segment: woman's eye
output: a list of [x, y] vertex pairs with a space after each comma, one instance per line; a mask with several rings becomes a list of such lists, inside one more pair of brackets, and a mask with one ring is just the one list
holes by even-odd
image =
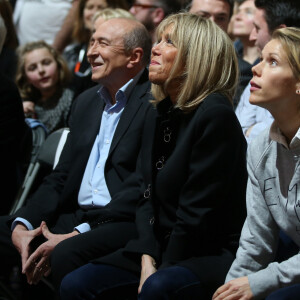
[[172, 44], [173, 46], [173, 43], [171, 39], [169, 38], [168, 37], [167, 42], [168, 44]]
[[271, 60], [270, 64], [272, 65], [270, 66], [277, 66], [277, 61], [275, 60]]
[[27, 71], [31, 71], [31, 72], [35, 70], [36, 68], [36, 66], [34, 65], [32, 65], [28, 67], [27, 70]]
[[44, 60], [43, 63], [44, 65], [48, 65], [51, 64], [52, 60], [48, 59], [46, 60]]

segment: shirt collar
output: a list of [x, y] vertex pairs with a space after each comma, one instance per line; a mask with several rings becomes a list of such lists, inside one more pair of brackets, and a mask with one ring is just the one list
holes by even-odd
[[300, 127], [298, 130], [295, 135], [292, 139], [289, 145], [288, 144], [285, 137], [284, 136], [281, 132], [279, 128], [276, 124], [276, 122], [273, 122], [270, 128], [270, 134], [269, 132], [270, 139], [274, 140], [274, 141], [279, 143], [283, 145], [285, 148], [290, 149], [294, 149], [300, 146]]
[[[117, 92], [115, 96], [117, 102], [123, 101], [127, 102], [131, 94], [131, 93], [139, 80], [141, 76], [144, 71], [144, 69], [143, 69], [133, 78], [132, 78], [120, 88]], [[106, 87], [102, 86], [101, 86], [99, 90], [97, 92], [103, 99], [106, 105], [111, 106], [112, 106], [111, 102], [111, 98], [109, 93]]]

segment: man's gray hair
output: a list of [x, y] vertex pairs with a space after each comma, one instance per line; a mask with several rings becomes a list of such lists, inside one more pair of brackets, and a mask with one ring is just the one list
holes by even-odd
[[150, 58], [152, 45], [152, 41], [150, 36], [146, 28], [141, 24], [139, 24], [139, 25], [132, 29], [131, 31], [124, 35], [124, 46], [125, 50], [127, 53], [138, 47], [142, 48], [144, 52], [143, 54], [142, 61], [143, 65], [145, 66], [150, 62]]

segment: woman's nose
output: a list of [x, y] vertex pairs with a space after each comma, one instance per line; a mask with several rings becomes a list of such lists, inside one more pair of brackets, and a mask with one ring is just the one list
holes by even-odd
[[158, 54], [160, 50], [161, 42], [157, 43], [152, 47], [152, 54]]
[[38, 72], [40, 73], [44, 73], [45, 71], [43, 65], [39, 64], [38, 67]]
[[253, 75], [259, 76], [261, 73], [261, 66], [262, 62], [259, 62], [259, 63], [254, 66], [253, 66], [251, 70], [252, 70]]

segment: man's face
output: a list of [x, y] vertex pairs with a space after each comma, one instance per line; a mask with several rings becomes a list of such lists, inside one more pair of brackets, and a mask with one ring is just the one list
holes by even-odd
[[155, 1], [151, 0], [135, 0], [133, 4], [130, 9], [130, 12], [134, 15], [136, 19], [144, 25], [148, 31], [152, 31], [155, 29], [155, 25], [153, 19], [153, 11], [157, 8], [156, 5]]
[[264, 9], [260, 9], [258, 8], [255, 13], [253, 22], [254, 24], [254, 28], [253, 28], [249, 38], [250, 41], [255, 41], [255, 45], [257, 46], [260, 51], [262, 51], [265, 45], [270, 41], [271, 37], [267, 23], [265, 19], [265, 14]]
[[96, 29], [96, 30], [93, 34], [90, 43], [88, 53], [87, 52], [88, 59], [92, 67], [92, 80], [102, 84], [108, 88], [113, 84], [118, 87], [118, 83], [122, 83], [125, 79], [123, 77], [130, 59], [130, 54], [126, 54], [124, 50], [124, 45], [123, 36], [132, 29], [128, 22], [124, 21], [124, 19], [112, 19], [100, 24]]
[[228, 2], [221, 0], [193, 0], [191, 5], [190, 12], [210, 19], [215, 22], [218, 26], [226, 32], [230, 19], [230, 7], [228, 3]]

